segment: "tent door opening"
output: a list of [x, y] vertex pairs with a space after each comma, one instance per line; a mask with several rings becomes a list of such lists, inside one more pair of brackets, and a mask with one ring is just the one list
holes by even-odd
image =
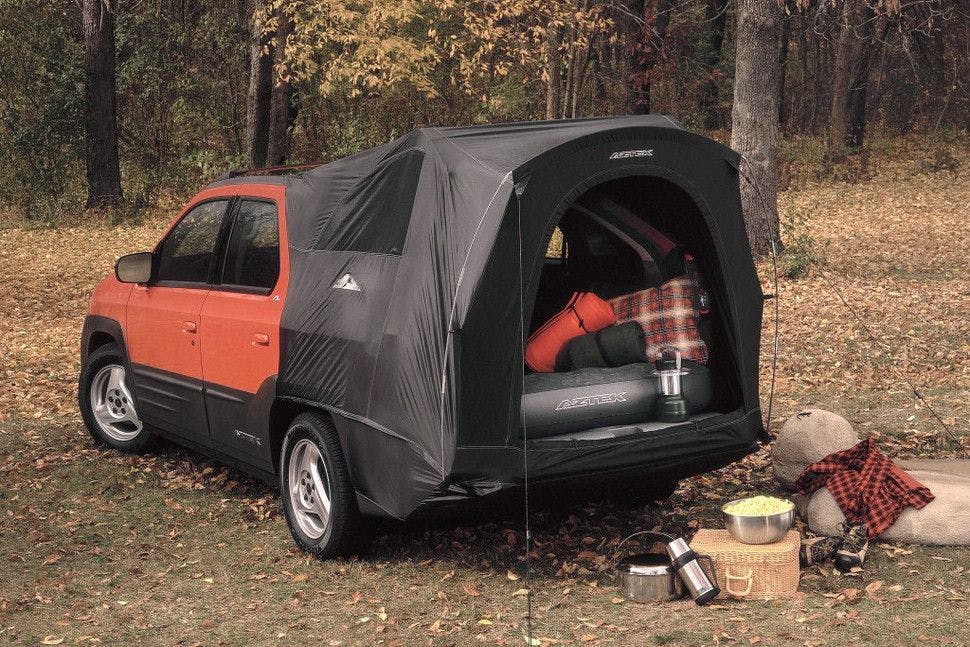
[[[543, 443], [610, 440], [651, 433], [684, 423], [708, 424], [714, 417], [736, 411], [741, 405], [740, 389], [726, 340], [722, 313], [718, 309], [717, 295], [723, 292], [710, 235], [699, 207], [682, 188], [662, 178], [638, 176], [611, 181], [591, 189], [563, 212], [546, 244], [529, 324], [530, 344], [560, 312], [579, 319], [581, 338], [571, 338], [543, 367], [526, 369], [521, 406], [522, 422], [530, 442]], [[688, 373], [682, 377], [682, 391], [689, 405], [685, 420], [663, 421], [658, 409], [660, 394], [654, 365], [661, 353], [677, 350]], [[576, 294], [593, 293], [601, 310], [607, 303], [617, 322], [594, 330], [576, 306]], [[637, 343], [642, 350], [631, 355]]]

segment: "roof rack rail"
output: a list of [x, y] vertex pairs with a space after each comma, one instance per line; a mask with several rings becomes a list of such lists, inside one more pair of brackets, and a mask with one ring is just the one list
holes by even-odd
[[287, 172], [305, 170], [315, 168], [323, 163], [310, 163], [256, 168], [244, 169], [232, 169], [218, 178], [218, 181], [230, 179], [242, 176], [253, 176], [283, 174]]

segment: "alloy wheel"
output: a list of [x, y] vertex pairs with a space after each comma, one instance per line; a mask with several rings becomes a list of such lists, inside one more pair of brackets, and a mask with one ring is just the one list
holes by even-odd
[[294, 518], [301, 531], [311, 540], [318, 540], [327, 532], [331, 519], [331, 486], [326, 465], [318, 446], [310, 440], [304, 438], [295, 443], [290, 453], [288, 475], [289, 495]]
[[141, 432], [143, 425], [137, 413], [132, 396], [125, 382], [125, 368], [116, 364], [108, 364], [100, 369], [93, 378], [90, 388], [90, 400], [92, 413], [101, 431], [111, 439], [121, 442], [129, 442]]

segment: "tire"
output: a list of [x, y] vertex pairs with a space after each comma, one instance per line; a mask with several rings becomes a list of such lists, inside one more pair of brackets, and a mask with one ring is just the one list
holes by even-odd
[[303, 550], [321, 559], [344, 555], [356, 548], [361, 527], [361, 520], [356, 504], [356, 496], [334, 426], [326, 416], [312, 411], [296, 416], [285, 434], [280, 455], [279, 476], [283, 513], [296, 544]]
[[78, 402], [83, 421], [87, 429], [96, 443], [126, 452], [138, 452], [146, 450], [154, 434], [139, 418], [135, 401], [127, 384], [129, 374], [124, 358], [118, 346], [112, 343], [100, 347], [89, 355], [79, 377]]

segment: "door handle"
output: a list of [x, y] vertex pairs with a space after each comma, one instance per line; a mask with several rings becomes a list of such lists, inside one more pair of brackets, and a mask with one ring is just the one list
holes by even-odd
[[263, 346], [269, 346], [269, 336], [264, 333], [254, 333], [252, 339], [251, 344], [254, 346], [260, 345]]
[[183, 325], [182, 332], [187, 333], [197, 333], [197, 323], [190, 321], [182, 321]]

